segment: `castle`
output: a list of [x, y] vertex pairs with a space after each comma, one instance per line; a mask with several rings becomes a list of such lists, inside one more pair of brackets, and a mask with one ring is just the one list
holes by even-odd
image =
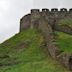
[[40, 9], [32, 9], [30, 14], [28, 14], [21, 18], [20, 23], [20, 32], [29, 28], [35, 28], [39, 30], [40, 30], [43, 35], [45, 39], [46, 46], [48, 50], [48, 51], [53, 59], [55, 59], [69, 69], [72, 70], [72, 54], [66, 53], [62, 53], [65, 51], [62, 51], [57, 47], [55, 43], [55, 39], [53, 33], [54, 31], [58, 31], [63, 32], [68, 34], [72, 34], [72, 24], [71, 26], [72, 20], [72, 7], [68, 12], [66, 8], [59, 9], [61, 10], [59, 12], [57, 8], [50, 9], [52, 10], [50, 12], [49, 9], [45, 9], [47, 8], [41, 10], [43, 11], [38, 10]]

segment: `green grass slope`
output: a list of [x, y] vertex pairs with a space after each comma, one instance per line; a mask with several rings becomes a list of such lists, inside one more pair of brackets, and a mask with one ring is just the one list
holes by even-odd
[[71, 52], [72, 54], [72, 35], [67, 34], [62, 32], [55, 32], [56, 37], [56, 41], [59, 48], [64, 51], [67, 52]]
[[66, 70], [62, 65], [58, 64], [58, 62], [54, 61], [51, 57], [44, 52], [44, 50], [41, 45], [43, 42], [44, 41], [42, 35], [37, 32], [36, 30], [29, 29], [27, 30], [22, 32], [16, 35], [10, 39], [1, 44], [0, 45], [0, 72], [70, 72]]
[[66, 25], [70, 27], [72, 27], [72, 19], [70, 18], [65, 18], [61, 20], [57, 23], [60, 25]]

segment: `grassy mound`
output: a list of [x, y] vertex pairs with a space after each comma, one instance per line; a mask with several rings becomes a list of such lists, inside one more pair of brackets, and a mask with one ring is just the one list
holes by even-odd
[[72, 35], [69, 35], [62, 32], [55, 32], [57, 45], [58, 45], [60, 49], [67, 52], [71, 52], [72, 54]]
[[55, 61], [48, 55], [44, 52], [42, 46], [41, 46], [44, 40], [41, 34], [38, 33], [38, 31], [30, 29], [27, 30], [22, 32], [16, 35], [10, 39], [1, 44], [0, 45], [0, 72], [68, 72], [67, 70]]

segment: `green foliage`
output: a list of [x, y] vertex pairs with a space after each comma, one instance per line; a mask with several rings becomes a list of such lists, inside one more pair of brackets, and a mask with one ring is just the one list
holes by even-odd
[[[0, 72], [68, 72], [65, 68], [58, 64], [57, 63], [57, 62], [52, 59], [51, 59], [49, 55], [46, 55], [46, 54], [41, 47], [41, 43], [42, 44], [44, 40], [41, 34], [37, 32], [39, 31], [33, 29], [29, 29], [27, 30], [22, 32], [16, 35], [10, 39], [6, 41], [0, 45], [0, 55], [3, 56], [1, 55], [6, 55], [6, 54], [10, 56], [9, 60], [8, 58], [6, 59], [1, 59], [0, 57], [0, 63], [6, 63], [11, 60], [14, 59], [16, 59], [21, 62], [21, 63], [8, 66], [6, 66], [0, 67]], [[29, 42], [28, 46], [21, 51], [15, 49], [16, 46], [16, 48], [19, 47], [19, 44], [24, 42]], [[20, 48], [22, 49], [21, 46]]]
[[57, 23], [60, 25], [69, 25], [67, 26], [72, 27], [72, 19], [70, 18], [65, 18], [61, 20]]
[[68, 52], [72, 52], [72, 35], [69, 35], [62, 32], [55, 32], [56, 36], [56, 41], [60, 49], [65, 51]]

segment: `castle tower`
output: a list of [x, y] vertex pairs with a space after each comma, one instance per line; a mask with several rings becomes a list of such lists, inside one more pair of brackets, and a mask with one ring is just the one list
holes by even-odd
[[32, 9], [31, 12], [31, 28], [37, 27], [38, 25], [37, 21], [38, 23], [37, 19], [38, 21], [40, 17], [40, 10], [38, 9]]

